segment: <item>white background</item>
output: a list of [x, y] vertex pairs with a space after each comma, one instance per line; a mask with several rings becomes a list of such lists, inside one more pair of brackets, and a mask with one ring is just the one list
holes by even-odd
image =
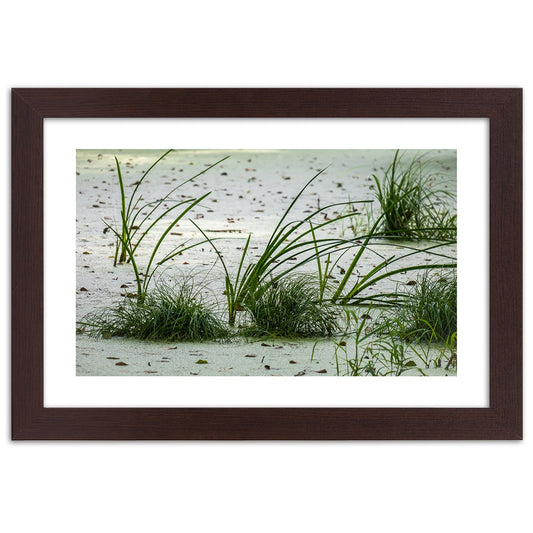
[[[44, 130], [45, 155], [44, 164], [45, 336], [44, 406], [49, 407], [123, 407], [127, 406], [186, 407], [484, 407], [489, 406], [488, 347], [488, 195], [488, 119], [177, 119], [110, 120], [106, 119], [46, 119]], [[357, 380], [357, 388], [351, 379], [302, 380], [296, 377], [270, 378], [201, 377], [177, 376], [149, 379], [145, 377], [75, 376], [75, 274], [76, 270], [75, 157], [76, 147], [123, 148], [138, 146], [152, 147], [172, 145], [182, 148], [210, 148], [221, 144], [226, 148], [371, 148], [386, 148], [394, 146], [424, 150], [434, 147], [457, 150], [459, 243], [458, 248], [458, 329], [461, 333], [460, 353], [469, 355], [462, 358], [457, 378], [433, 377], [426, 379], [415, 377], [386, 380], [367, 379]], [[477, 300], [474, 314], [471, 303]]]
[[[53, 1], [9, 3], [2, 11], [2, 131], [2, 281], [3, 397], [0, 478], [2, 510], [0, 524], [9, 532], [224, 531], [360, 531], [370, 532], [531, 531], [533, 448], [530, 429], [531, 393], [530, 335], [525, 338], [525, 442], [229, 443], [13, 443], [9, 441], [9, 146], [9, 88], [13, 86], [55, 87], [202, 86], [475, 87], [504, 86], [525, 87], [525, 147], [531, 115], [527, 98], [533, 84], [529, 53], [532, 43], [527, 1], [469, 2], [452, 0], [436, 4], [420, 1], [240, 2], [229, 0], [222, 2], [63, 2]], [[531, 284], [525, 276], [527, 334]], [[525, 244], [531, 237], [531, 215], [526, 208]], [[525, 274], [531, 269], [531, 252], [526, 246]], [[531, 202], [531, 188], [525, 179], [526, 202]]]

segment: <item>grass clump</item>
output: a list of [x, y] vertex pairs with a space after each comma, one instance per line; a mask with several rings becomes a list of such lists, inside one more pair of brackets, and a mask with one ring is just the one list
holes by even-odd
[[457, 279], [456, 272], [431, 276], [426, 273], [419, 277], [412, 290], [404, 294], [403, 305], [393, 312], [394, 329], [402, 337], [408, 340], [413, 339], [428, 341], [446, 341], [456, 336], [457, 328]]
[[284, 278], [294, 273], [296, 269], [312, 261], [345, 243], [343, 239], [316, 238], [316, 232], [339, 220], [351, 217], [352, 213], [345, 214], [336, 219], [328, 219], [313, 226], [312, 219], [328, 209], [348, 205], [347, 201], [320, 207], [302, 218], [287, 222], [293, 208], [304, 192], [326, 169], [322, 169], [313, 176], [300, 190], [290, 203], [278, 222], [262, 252], [252, 260], [248, 254], [252, 234], [249, 235], [243, 248], [236, 273], [232, 273], [221, 252], [207, 235], [195, 222], [191, 221], [213, 247], [223, 266], [224, 273], [229, 325], [235, 326], [237, 312], [256, 304], [259, 294], [270, 285], [274, 285]]
[[405, 163], [397, 149], [393, 160], [380, 180], [375, 174], [373, 178], [376, 186], [376, 196], [383, 214], [383, 220], [381, 226], [381, 231], [383, 235], [413, 239], [437, 239], [452, 240], [456, 238], [457, 228], [457, 215], [448, 209], [444, 203], [445, 197], [454, 198], [453, 194], [442, 188], [434, 188], [434, 182], [435, 176], [428, 172], [428, 161], [424, 162], [419, 156]]
[[324, 301], [320, 302], [319, 291], [316, 281], [307, 276], [301, 275], [295, 275], [280, 279], [276, 282], [259, 288], [255, 293], [253, 298], [249, 298], [246, 305], [247, 309], [253, 320], [253, 324], [242, 332], [246, 335], [255, 336], [312, 337], [329, 336], [338, 331], [339, 312], [335, 306]]
[[116, 307], [88, 315], [79, 324], [84, 332], [96, 337], [110, 338], [116, 336], [145, 340], [174, 342], [185, 341], [198, 341], [225, 338], [229, 335], [227, 328], [211, 308], [203, 303], [200, 291], [190, 284], [184, 283], [174, 286], [159, 283], [147, 294], [141, 304], [127, 297]]

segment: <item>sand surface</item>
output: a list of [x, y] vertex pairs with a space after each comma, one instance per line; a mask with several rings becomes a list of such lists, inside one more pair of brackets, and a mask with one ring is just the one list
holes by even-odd
[[[173, 187], [229, 154], [228, 159], [178, 190], [175, 196], [184, 200], [212, 193], [188, 214], [209, 236], [215, 238], [228, 264], [237, 266], [246, 237], [251, 233], [250, 251], [253, 258], [259, 254], [286, 208], [305, 183], [319, 171], [328, 167], [305, 192], [294, 207], [288, 220], [298, 220], [320, 207], [350, 199], [364, 223], [366, 203], [374, 197], [373, 173], [379, 174], [391, 163], [394, 150], [289, 150], [251, 151], [221, 150], [173, 151], [154, 168], [141, 186], [143, 198], [151, 200], [162, 198]], [[230, 342], [178, 343], [158, 343], [118, 338], [96, 340], [80, 333], [77, 337], [77, 375], [271, 375], [332, 376], [346, 372], [346, 364], [335, 357], [335, 339], [286, 340], [282, 339], [242, 339]], [[135, 292], [135, 280], [130, 264], [113, 266], [114, 238], [104, 223], [114, 224], [120, 217], [120, 197], [114, 155], [121, 162], [127, 198], [144, 172], [165, 150], [77, 150], [77, 317], [79, 321], [88, 313], [117, 304], [126, 292]], [[162, 279], [179, 279], [193, 275], [197, 284], [205, 284], [205, 298], [217, 301], [222, 313], [225, 305], [223, 271], [212, 246], [205, 244], [177, 256], [158, 272]], [[190, 221], [182, 220], [164, 242], [159, 257], [184, 242], [193, 243], [204, 239]], [[455, 193], [455, 150], [437, 150], [431, 153], [440, 179]], [[366, 252], [355, 276], [363, 274], [386, 257], [403, 252], [393, 243], [375, 245], [374, 252]], [[382, 283], [373, 291], [401, 288], [417, 275], [408, 271]], [[147, 265], [147, 252], [169, 222], [162, 220], [137, 256], [140, 265]], [[328, 225], [323, 236], [354, 236], [346, 221]], [[317, 221], [338, 217], [341, 208], [331, 208], [318, 216]], [[424, 371], [429, 375], [454, 374], [435, 367]], [[315, 273], [316, 265], [310, 262], [303, 269]], [[397, 265], [406, 266], [414, 264], [411, 258]], [[338, 280], [340, 272], [333, 272], [332, 284]], [[423, 260], [428, 262], [440, 260], [427, 255]], [[419, 373], [414, 370], [402, 375]]]

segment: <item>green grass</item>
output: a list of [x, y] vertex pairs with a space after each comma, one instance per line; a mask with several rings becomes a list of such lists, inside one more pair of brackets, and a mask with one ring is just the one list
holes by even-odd
[[[340, 366], [341, 366], [339, 355], [343, 355], [342, 359], [344, 360], [347, 366], [347, 375], [358, 376], [369, 372], [371, 366], [364, 350], [360, 349], [362, 342], [372, 334], [373, 327], [368, 323], [371, 319], [370, 312], [372, 308], [371, 303], [366, 313], [359, 316], [353, 309], [346, 309], [347, 329], [349, 330], [353, 321], [355, 328], [353, 331], [347, 331], [340, 340], [334, 342], [335, 350], [334, 354], [336, 365], [337, 376], [341, 374]], [[348, 349], [347, 340], [354, 340], [355, 352], [353, 358], [348, 358]]]
[[[338, 266], [342, 275], [332, 298], [335, 303], [346, 305], [358, 305], [370, 302], [389, 304], [397, 300], [398, 295], [393, 293], [376, 293], [371, 295], [368, 291], [377, 283], [398, 274], [416, 270], [425, 271], [436, 269], [455, 269], [457, 265], [455, 257], [449, 250], [449, 246], [456, 243], [456, 215], [444, 206], [445, 199], [455, 197], [449, 191], [434, 186], [435, 176], [429, 172], [433, 161], [416, 157], [406, 164], [400, 154], [397, 150], [393, 161], [385, 171], [382, 180], [373, 175], [376, 186], [376, 196], [382, 211], [377, 218], [366, 203], [364, 214], [354, 212], [353, 206], [349, 205], [348, 214], [353, 214], [349, 221], [356, 236], [352, 239], [346, 239], [335, 248], [336, 256], [332, 266]], [[372, 253], [377, 258], [377, 264], [354, 278], [351, 277], [359, 271], [363, 258], [368, 253]], [[386, 257], [379, 253], [379, 247], [390, 247], [390, 239], [396, 239], [396, 248], [402, 251]], [[404, 268], [398, 264], [407, 258], [414, 259], [417, 255], [425, 260]], [[405, 240], [423, 240], [428, 242], [409, 244]], [[345, 259], [353, 253], [352, 259], [346, 264]], [[435, 257], [435, 262], [425, 261]], [[363, 235], [355, 233], [362, 231]]]
[[[398, 298], [398, 293], [389, 293], [377, 292], [371, 295], [367, 292], [377, 283], [396, 275], [410, 271], [428, 271], [436, 269], [453, 269], [457, 267], [456, 259], [444, 250], [450, 243], [446, 242], [431, 242], [427, 245], [420, 247], [397, 243], [396, 249], [403, 250], [396, 255], [385, 257], [378, 251], [380, 246], [389, 246], [385, 243], [374, 242], [376, 238], [380, 236], [377, 229], [384, 215], [380, 216], [367, 235], [350, 240], [343, 240], [336, 248], [337, 257], [333, 265], [340, 268], [341, 276], [331, 297], [332, 302], [342, 305], [363, 305], [372, 302], [382, 305], [395, 304]], [[359, 274], [354, 280], [352, 276], [357, 272], [366, 253], [370, 253], [378, 259], [377, 263], [364, 273]], [[425, 259], [436, 258], [437, 262], [433, 263], [425, 262], [407, 267], [397, 264], [407, 258], [413, 258], [421, 255]], [[343, 264], [342, 260], [347, 253], [354, 253], [353, 257], [348, 263]]]
[[[126, 198], [125, 188], [120, 163], [115, 155], [115, 161], [117, 170], [119, 186], [121, 198], [121, 225], [120, 230], [116, 229], [115, 234], [120, 233], [120, 238], [117, 236], [114, 259], [114, 266], [116, 266], [117, 262], [121, 263], [127, 260], [126, 240], [129, 234], [133, 238], [134, 234], [141, 228], [148, 217], [143, 220], [140, 220], [138, 226], [134, 225], [140, 212], [147, 207], [153, 207], [153, 204], [145, 204], [138, 207], [143, 198], [139, 192], [139, 188], [150, 172], [165, 156], [169, 154], [173, 150], [168, 150], [153, 163], [143, 174], [142, 178], [137, 182], [128, 202]], [[154, 202], [156, 205], [155, 210], [164, 200], [158, 202]], [[133, 214], [137, 209], [137, 214]]]
[[[162, 198], [156, 201], [141, 204], [143, 197], [139, 192], [139, 188], [151, 170], [167, 155], [173, 150], [168, 150], [152, 164], [137, 183], [128, 201], [126, 199], [124, 182], [119, 161], [115, 156], [121, 197], [121, 227], [114, 227], [104, 221], [106, 225], [114, 234], [116, 238], [116, 247], [114, 259], [114, 265], [126, 261], [131, 264], [136, 278], [138, 303], [142, 303], [147, 293], [148, 287], [157, 269], [176, 255], [203, 243], [197, 243], [187, 246], [185, 242], [174, 248], [164, 256], [156, 259], [160, 247], [174, 226], [196, 206], [211, 193], [207, 193], [200, 197], [175, 202], [172, 207], [166, 207], [165, 201], [172, 202], [171, 195], [181, 187], [225, 160], [227, 156], [173, 188]], [[149, 259], [142, 274], [136, 258], [136, 253], [141, 243], [147, 235], [151, 233], [156, 224], [165, 218], [169, 219], [170, 215], [172, 217], [152, 248], [149, 255]]]
[[[359, 346], [359, 339], [344, 340], [334, 343], [335, 349], [335, 357], [337, 364], [337, 375], [342, 375], [340, 358], [345, 362], [345, 370], [343, 375], [352, 376], [399, 376], [408, 371], [418, 368], [409, 346], [391, 337], [390, 338], [368, 344], [363, 347]], [[355, 348], [352, 353], [350, 346], [353, 342]]]
[[392, 311], [392, 316], [387, 319], [392, 329], [403, 338], [420, 340], [428, 342], [437, 341], [446, 341], [456, 335], [457, 329], [457, 279], [456, 272], [445, 274], [441, 273], [425, 274], [420, 276], [410, 291], [401, 293], [403, 304]]
[[434, 186], [435, 176], [430, 173], [430, 161], [425, 161], [420, 157], [413, 157], [410, 161], [406, 161], [397, 149], [393, 160], [380, 179], [373, 174], [376, 190], [376, 197], [384, 217], [380, 229], [381, 233], [388, 236], [409, 239], [455, 239], [457, 230], [457, 215], [444, 205], [446, 198], [454, 198], [453, 194], [443, 188], [438, 188]]
[[[456, 264], [454, 259], [442, 253], [438, 249], [450, 243], [446, 242], [431, 243], [426, 247], [418, 248], [402, 245], [406, 252], [398, 255], [386, 258], [371, 249], [370, 244], [379, 234], [378, 228], [382, 222], [384, 213], [377, 219], [367, 234], [350, 239], [340, 238], [319, 238], [319, 232], [327, 226], [355, 216], [353, 209], [338, 217], [314, 224], [313, 218], [328, 209], [340, 206], [354, 205], [353, 201], [342, 202], [325, 206], [300, 219], [285, 222], [298, 200], [306, 189], [325, 169], [311, 178], [295, 197], [280, 219], [258, 259], [251, 261], [247, 254], [251, 243], [251, 234], [247, 237], [236, 271], [231, 271], [221, 251], [197, 224], [190, 220], [211, 244], [223, 265], [228, 312], [228, 322], [231, 326], [235, 325], [237, 312], [244, 310], [256, 296], [255, 292], [261, 287], [276, 283], [284, 277], [296, 272], [298, 268], [312, 261], [316, 261], [322, 301], [324, 283], [332, 273], [333, 267], [340, 266], [340, 261], [349, 253], [355, 254], [348, 264], [341, 268], [342, 276], [335, 290], [330, 296], [331, 303], [347, 305], [361, 302], [361, 293], [379, 281], [407, 270], [424, 270], [436, 268], [455, 268]], [[426, 263], [408, 267], [389, 268], [400, 260], [423, 253], [446, 259], [445, 263], [431, 264]], [[379, 263], [356, 281], [351, 277], [367, 251], [375, 253], [380, 259]], [[321, 257], [327, 257], [331, 264], [329, 269], [321, 269], [320, 261]]]
[[346, 365], [346, 374], [354, 376], [368, 375], [377, 376], [398, 376], [408, 371], [417, 370], [422, 375], [432, 366], [446, 369], [457, 368], [457, 279], [455, 271], [437, 272], [426, 271], [420, 276], [410, 291], [397, 293], [398, 304], [384, 314], [376, 323], [370, 333], [375, 340], [364, 345], [360, 342], [370, 337], [355, 335], [355, 350], [350, 354], [345, 346], [336, 345], [335, 356], [338, 360], [338, 353], [342, 351]]
[[373, 337], [372, 341], [361, 345], [359, 339], [346, 337], [340, 342], [334, 342], [335, 357], [337, 364], [337, 375], [341, 375], [342, 359], [345, 365], [344, 375], [353, 376], [399, 376], [407, 372], [415, 371], [422, 375], [427, 375], [426, 370], [433, 366], [437, 368], [445, 367], [445, 371], [456, 366], [456, 355], [454, 341], [436, 346], [430, 342], [418, 341], [408, 342], [398, 336], [396, 332], [389, 328], [376, 332], [377, 338]]
[[311, 220], [320, 213], [337, 206], [344, 206], [348, 202], [342, 202], [325, 206], [300, 219], [286, 222], [299, 198], [311, 183], [324, 172], [324, 168], [312, 177], [294, 198], [278, 222], [260, 256], [253, 260], [247, 255], [251, 240], [251, 233], [247, 238], [235, 273], [230, 271], [230, 267], [226, 262], [222, 253], [205, 233], [195, 222], [190, 220], [212, 245], [223, 265], [228, 312], [228, 322], [231, 326], [235, 325], [237, 312], [241, 311], [258, 299], [257, 290], [263, 291], [271, 284], [275, 284], [285, 277], [295, 272], [298, 268], [337, 247], [346, 241], [337, 239], [320, 239], [316, 237], [316, 231], [343, 218], [352, 217], [351, 212], [338, 218], [324, 221], [312, 226]]
[[[361, 309], [356, 316], [355, 307], [347, 310], [350, 325], [355, 322], [355, 330], [346, 332], [340, 340], [334, 341], [334, 357], [336, 361], [337, 375], [360, 376], [399, 376], [407, 372], [423, 375], [427, 375], [427, 369], [433, 368], [455, 369], [457, 365], [457, 341], [456, 324], [448, 313], [439, 308], [439, 314], [429, 315], [435, 311], [431, 309], [419, 323], [415, 323], [409, 311], [415, 311], [409, 306], [415, 299], [413, 291], [405, 295], [405, 305], [398, 306], [394, 312], [386, 311], [380, 315], [375, 315], [373, 321], [370, 315], [372, 304], [363, 314]], [[450, 320], [448, 329], [439, 328], [437, 317], [443, 319], [445, 314]], [[442, 284], [449, 283], [453, 287], [454, 277], [436, 278], [435, 283]], [[424, 291], [434, 281], [428, 282], [427, 272], [422, 279], [420, 290]], [[445, 301], [451, 310], [457, 310], [451, 301], [453, 297], [442, 296], [441, 303]], [[439, 297], [432, 289], [432, 294], [425, 295], [433, 301]], [[424, 300], [419, 300], [418, 305], [424, 308]], [[429, 324], [426, 319], [432, 319], [434, 325]], [[420, 312], [415, 312], [415, 316], [420, 317]], [[449, 288], [450, 294], [454, 292], [453, 288]]]
[[198, 341], [227, 338], [229, 333], [224, 324], [212, 308], [204, 303], [200, 288], [196, 288], [190, 280], [172, 285], [160, 283], [155, 284], [154, 289], [147, 293], [142, 304], [127, 297], [118, 305], [101, 312], [92, 313], [83, 318], [78, 324], [79, 329], [91, 336], [109, 338], [117, 336], [145, 340], [174, 342], [185, 341]]
[[[177, 188], [221, 162], [225, 158], [171, 190], [163, 199], [142, 205], [138, 187], [149, 172], [168, 152], [152, 165], [135, 188], [130, 201], [126, 202], [120, 164], [116, 160], [122, 197], [121, 228], [111, 228], [125, 251], [136, 277], [137, 295], [102, 313], [93, 313], [79, 323], [87, 333], [106, 337], [121, 336], [154, 340], [204, 340], [228, 337], [229, 333], [212, 307], [204, 304], [200, 292], [187, 282], [174, 286], [159, 284], [149, 291], [149, 285], [158, 267], [179, 253], [208, 241], [212, 245], [223, 266], [229, 327], [235, 326], [237, 313], [243, 311], [242, 332], [249, 336], [315, 337], [332, 335], [341, 331], [341, 318], [346, 314], [349, 324], [352, 314], [339, 306], [405, 302], [403, 307], [396, 305], [388, 323], [391, 345], [387, 347], [388, 338], [380, 339], [381, 351], [377, 354], [356, 351], [356, 357], [348, 360], [353, 372], [382, 372], [368, 363], [373, 360], [383, 362], [389, 353], [388, 372], [402, 372], [411, 365], [397, 339], [427, 341], [456, 339], [456, 274], [429, 276], [428, 272], [438, 268], [456, 269], [456, 260], [441, 249], [454, 242], [447, 240], [421, 244], [397, 243], [402, 252], [386, 257], [378, 252], [380, 245], [390, 246], [383, 237], [390, 209], [383, 211], [376, 220], [367, 220], [364, 234], [350, 239], [321, 237], [321, 231], [331, 224], [359, 217], [351, 201], [324, 206], [299, 219], [289, 221], [293, 208], [305, 190], [323, 171], [318, 172], [297, 194], [281, 217], [259, 257], [249, 253], [252, 234], [248, 235], [235, 269], [227, 264], [221, 251], [199, 226], [191, 220], [206, 240], [187, 246], [186, 242], [161, 257], [157, 257], [162, 243], [174, 225], [210, 193], [166, 208], [164, 203]], [[415, 270], [425, 271], [410, 293], [367, 293], [373, 285], [394, 275]], [[174, 210], [178, 209], [152, 248], [143, 274], [137, 263], [136, 250], [153, 226]], [[332, 220], [325, 218], [316, 224], [313, 218], [333, 206], [351, 206], [346, 213]], [[423, 261], [408, 267], [398, 265], [398, 261], [421, 254], [445, 259], [434, 264]], [[393, 163], [386, 173], [391, 177], [403, 176], [397, 151]], [[378, 258], [373, 265], [360, 273], [363, 255], [369, 252]], [[303, 265], [315, 261], [316, 275], [298, 273]], [[356, 347], [366, 328], [365, 323], [357, 322]], [[418, 159], [408, 165], [407, 174], [418, 175]], [[154, 214], [160, 206], [164, 212]], [[329, 281], [335, 277], [335, 286]]]
[[[384, 325], [375, 325], [370, 314], [372, 310], [372, 303], [363, 314], [358, 314], [352, 309], [347, 310], [350, 324], [355, 322], [355, 330], [346, 334], [341, 340], [334, 342], [337, 375], [341, 375], [341, 359], [345, 364], [345, 370], [344, 375], [353, 376], [399, 376], [405, 372], [416, 367], [412, 355], [403, 342], [397, 340], [391, 335], [369, 342], [368, 339], [375, 338], [382, 333]], [[354, 347], [352, 352], [352, 343]]]
[[258, 288], [253, 297], [248, 299], [246, 308], [252, 319], [252, 324], [241, 332], [247, 336], [315, 337], [324, 336], [330, 336], [339, 330], [340, 311], [337, 306], [320, 301], [320, 289], [315, 279], [306, 275], [293, 275], [281, 279], [274, 283]]

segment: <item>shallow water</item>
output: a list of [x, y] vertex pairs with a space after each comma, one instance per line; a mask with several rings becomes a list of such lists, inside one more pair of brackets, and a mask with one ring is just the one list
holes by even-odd
[[[154, 168], [141, 186], [143, 197], [148, 200], [162, 198], [171, 188], [227, 155], [228, 159], [177, 191], [183, 200], [213, 191], [203, 202], [188, 214], [210, 237], [223, 238], [217, 242], [228, 264], [237, 266], [245, 237], [252, 232], [250, 248], [251, 260], [257, 257], [282, 214], [305, 183], [319, 171], [326, 169], [302, 195], [288, 220], [298, 220], [320, 207], [350, 199], [361, 214], [374, 196], [372, 174], [383, 172], [394, 156], [394, 150], [277, 150], [262, 151], [189, 150], [172, 152]], [[214, 343], [173, 346], [120, 339], [94, 340], [84, 335], [77, 335], [77, 374], [210, 375], [310, 375], [324, 376], [337, 374], [334, 345], [331, 340], [321, 340], [316, 346], [312, 364], [310, 355], [315, 341], [271, 342], [251, 358], [240, 352], [256, 344], [243, 341], [229, 345]], [[114, 155], [120, 160], [128, 197], [143, 173], [165, 150], [77, 150], [77, 319], [89, 312], [112, 305], [120, 300], [124, 291], [135, 292], [134, 278], [129, 264], [113, 267], [114, 240], [104, 221], [112, 224], [120, 215], [120, 201]], [[211, 246], [205, 245], [186, 252], [165, 265], [161, 276], [168, 279], [192, 275], [207, 282], [206, 296], [224, 305], [222, 269]], [[456, 153], [452, 150], [431, 151], [440, 185], [456, 190]], [[353, 276], [363, 275], [383, 258], [402, 253], [397, 242], [379, 242], [364, 257]], [[187, 240], [190, 244], [203, 238], [191, 222], [181, 221], [164, 243], [162, 254]], [[406, 272], [384, 281], [368, 291], [394, 291], [416, 278], [416, 273]], [[352, 236], [351, 230], [343, 222], [327, 226], [322, 237]], [[197, 349], [209, 353], [209, 364], [198, 364], [187, 353]], [[155, 243], [156, 233], [145, 241], [144, 252], [139, 253], [139, 264], [147, 264], [147, 251]], [[318, 218], [335, 218], [342, 210], [332, 207]], [[338, 282], [342, 262], [336, 272], [332, 272], [332, 284]], [[117, 365], [117, 354], [128, 358], [126, 365]], [[316, 272], [316, 264], [308, 263], [302, 270]], [[412, 257], [398, 263], [402, 267], [413, 265]], [[427, 263], [439, 259], [429, 256], [423, 259]], [[455, 256], [455, 246], [445, 250]], [[326, 373], [315, 373], [317, 365]], [[412, 150], [406, 157], [419, 153]], [[160, 223], [161, 232], [167, 226]]]

